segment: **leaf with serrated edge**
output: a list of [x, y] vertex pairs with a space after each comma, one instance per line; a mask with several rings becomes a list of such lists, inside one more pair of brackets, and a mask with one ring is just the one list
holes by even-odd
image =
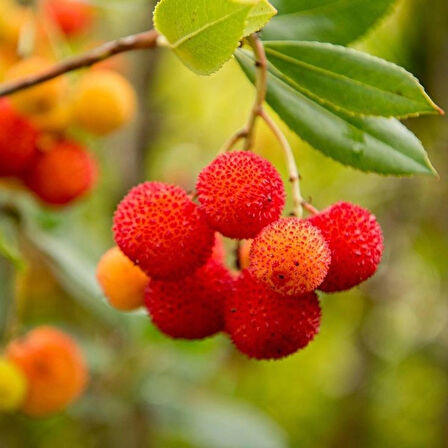
[[358, 39], [362, 36], [390, 11], [397, 0], [271, 0], [273, 6], [277, 8], [278, 14], [267, 26], [263, 31], [263, 38], [267, 40], [301, 40], [327, 42], [344, 45], [348, 44]]
[[336, 45], [316, 42], [291, 42], [266, 42], [265, 47], [268, 60], [280, 73], [283, 80], [295, 89], [320, 102], [353, 114], [404, 118], [421, 114], [440, 113], [441, 111], [432, 101], [414, 76], [401, 67], [374, 56], [359, 51]]
[[[362, 117], [355, 117], [322, 105], [294, 89], [279, 78], [276, 72], [270, 69], [268, 77], [268, 85], [267, 102], [273, 109], [296, 134], [322, 153], [346, 165], [368, 172], [391, 175], [436, 174], [420, 141], [403, 125], [397, 120], [392, 118]], [[237, 50], [236, 57], [243, 70], [250, 80], [254, 82], [255, 76], [254, 59], [250, 54], [242, 50]]]
[[198, 74], [209, 75], [219, 70], [226, 61], [230, 59], [244, 33], [249, 15], [253, 8], [261, 0], [161, 0], [155, 8], [154, 17], [154, 23], [156, 28], [167, 40], [175, 53], [187, 67]]
[[253, 7], [249, 15], [247, 20], [247, 24], [244, 32], [244, 36], [247, 36], [260, 30], [266, 25], [277, 12], [277, 10], [270, 4], [268, 0], [262, 0]]

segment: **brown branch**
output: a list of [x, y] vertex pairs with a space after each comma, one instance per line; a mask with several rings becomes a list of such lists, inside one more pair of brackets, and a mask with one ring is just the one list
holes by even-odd
[[0, 97], [2, 97], [36, 85], [52, 79], [64, 74], [81, 68], [88, 67], [120, 53], [136, 50], [149, 49], [156, 47], [159, 35], [155, 29], [141, 33], [121, 38], [104, 44], [81, 55], [72, 57], [61, 62], [40, 73], [0, 85]]

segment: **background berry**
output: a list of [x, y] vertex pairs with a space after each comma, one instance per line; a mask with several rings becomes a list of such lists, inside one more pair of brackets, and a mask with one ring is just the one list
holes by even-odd
[[270, 162], [251, 152], [230, 152], [221, 155], [217, 158], [200, 173], [197, 184], [198, 199], [212, 227], [226, 236], [233, 238], [251, 238], [255, 236], [267, 225], [279, 218], [285, 203], [285, 193], [283, 183], [276, 169]]
[[21, 174], [29, 164], [36, 153], [36, 144], [38, 136], [38, 132], [28, 119], [16, 112], [9, 99], [0, 99], [0, 176], [16, 176]]
[[82, 393], [86, 385], [88, 376], [86, 365], [83, 356], [76, 343], [66, 334], [56, 329], [49, 327], [38, 327], [28, 333], [25, 337], [11, 342], [6, 349], [6, 354], [9, 360], [15, 363], [23, 372], [27, 378], [28, 388], [26, 397], [22, 408], [23, 412], [31, 416], [42, 416], [61, 411], [78, 398]]
[[319, 289], [328, 292], [335, 292], [349, 289], [363, 282], [375, 273], [381, 260], [383, 249], [383, 241], [382, 230], [375, 217], [367, 210], [359, 206], [345, 202], [339, 202], [307, 220], [320, 229], [331, 250], [331, 264], [327, 276]]
[[315, 290], [322, 282], [327, 274], [331, 258], [328, 246], [319, 230], [306, 221], [296, 218], [284, 218], [265, 228], [254, 240], [250, 249], [249, 269], [256, 278], [280, 294], [287, 295], [301, 295]]
[[65, 141], [55, 143], [48, 151], [40, 153], [33, 161], [24, 176], [24, 180], [27, 186], [42, 200], [51, 205], [66, 205], [79, 198], [91, 190], [97, 178], [97, 169], [96, 162], [84, 148], [77, 143]]
[[154, 280], [174, 280], [190, 274], [207, 261], [211, 254], [215, 236], [214, 232], [208, 225], [197, 205], [193, 203], [184, 190], [179, 187], [158, 182], [146, 182], [132, 189], [118, 206], [114, 218], [114, 231], [116, 243], [127, 256]]
[[27, 383], [26, 378], [20, 369], [12, 362], [6, 359], [0, 358], [0, 412], [7, 412], [16, 411], [22, 404], [25, 399], [27, 388]]
[[280, 295], [267, 288], [253, 278], [249, 271], [244, 270], [236, 282], [235, 293], [226, 305], [226, 329], [236, 347], [249, 357], [259, 359], [278, 359], [289, 355], [306, 346], [319, 331], [321, 312], [317, 296], [314, 292], [306, 295], [289, 297]]

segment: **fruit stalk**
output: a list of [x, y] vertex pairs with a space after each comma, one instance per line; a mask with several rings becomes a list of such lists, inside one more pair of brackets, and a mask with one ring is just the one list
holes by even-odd
[[2, 97], [31, 87], [44, 82], [55, 78], [69, 72], [82, 68], [87, 67], [121, 53], [135, 50], [150, 49], [155, 48], [158, 44], [159, 34], [154, 30], [150, 30], [145, 32], [121, 38], [104, 44], [79, 56], [75, 56], [59, 63], [42, 72], [35, 75], [28, 76], [18, 80], [6, 83], [0, 86], [0, 97]]

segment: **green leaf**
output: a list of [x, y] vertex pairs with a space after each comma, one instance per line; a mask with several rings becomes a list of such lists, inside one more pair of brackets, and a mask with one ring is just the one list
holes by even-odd
[[[325, 106], [294, 89], [277, 76], [275, 71], [269, 70], [267, 101], [274, 110], [297, 135], [324, 154], [346, 165], [365, 171], [391, 175], [434, 174], [434, 170], [420, 141], [403, 125], [397, 120], [392, 118], [360, 117], [352, 116]], [[236, 55], [239, 63], [250, 80], [254, 83], [255, 75], [254, 60], [251, 54], [239, 49]]]
[[270, 4], [268, 0], [262, 0], [253, 7], [249, 15], [247, 20], [247, 24], [244, 33], [244, 37], [261, 30], [277, 12], [275, 8]]
[[[155, 28], [166, 38], [172, 49], [185, 65], [195, 72], [202, 75], [209, 75], [220, 69], [225, 62], [231, 58], [241, 39], [244, 35], [250, 13], [261, 0], [161, 0], [156, 7], [154, 15]], [[252, 23], [256, 22], [255, 18]]]
[[263, 38], [267, 40], [302, 40], [327, 42], [344, 45], [354, 41], [363, 35], [382, 17], [389, 11], [396, 0], [272, 0], [273, 5], [278, 9], [278, 16], [272, 20], [263, 32]]
[[441, 112], [439, 108], [434, 104], [414, 76], [401, 67], [381, 59], [356, 50], [330, 44], [314, 42], [266, 42], [265, 47], [268, 60], [278, 71], [278, 76], [296, 90], [320, 102], [353, 114], [383, 116], [388, 117], [393, 116], [403, 118], [416, 115]]

